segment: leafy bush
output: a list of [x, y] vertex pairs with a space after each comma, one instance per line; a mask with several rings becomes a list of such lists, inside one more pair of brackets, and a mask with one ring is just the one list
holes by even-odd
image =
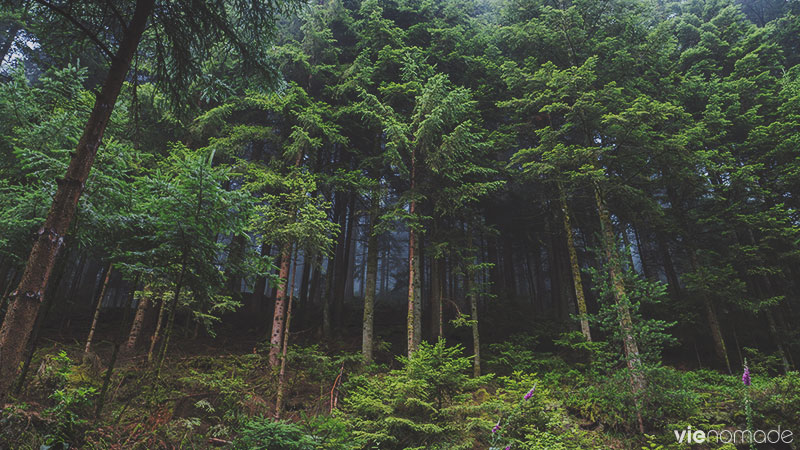
[[795, 371], [783, 376], [770, 378], [761, 383], [754, 384], [758, 389], [755, 396], [754, 409], [758, 416], [758, 420], [762, 421], [764, 427], [771, 428], [779, 426], [785, 427], [789, 424], [800, 424], [800, 372]]
[[345, 450], [353, 448], [352, 441], [352, 437], [348, 429], [347, 422], [336, 415], [317, 415], [319, 416], [305, 417], [301, 424], [302, 427], [315, 444], [317, 450]]
[[[634, 430], [637, 425], [637, 419], [634, 398], [629, 385], [629, 374], [628, 369], [623, 368], [607, 374], [587, 376], [569, 396], [565, 396], [565, 401], [569, 408], [575, 410], [582, 416], [592, 421], [598, 422], [617, 430]], [[642, 416], [646, 426], [660, 429], [670, 424], [696, 417], [700, 410], [702, 395], [695, 391], [691, 381], [680, 372], [674, 369], [658, 365], [644, 365], [643, 370], [647, 384], [642, 396]]]
[[248, 396], [249, 387], [240, 374], [236, 373], [235, 368], [219, 369], [210, 372], [201, 372], [190, 368], [189, 375], [181, 378], [180, 382], [194, 389], [201, 389], [213, 393], [213, 407], [210, 403], [207, 408], [200, 408], [219, 414], [218, 418], [223, 422], [228, 423], [235, 421], [244, 408], [244, 403]]
[[57, 403], [52, 407], [45, 411], [52, 416], [54, 425], [50, 434], [45, 437], [45, 445], [42, 446], [42, 450], [68, 448], [82, 438], [84, 429], [89, 422], [85, 418], [88, 412], [87, 408], [91, 406], [93, 398], [98, 391], [92, 387], [76, 387], [56, 390], [50, 397]]
[[443, 339], [433, 345], [423, 342], [411, 358], [400, 358], [403, 368], [381, 376], [357, 376], [348, 381], [345, 388], [349, 394], [344, 401], [344, 411], [348, 415], [355, 439], [361, 447], [370, 448], [376, 446], [382, 449], [472, 449], [475, 441], [473, 431], [485, 429], [490, 426], [488, 421], [479, 417], [482, 407], [473, 397], [482, 395], [477, 388], [490, 380], [491, 376], [470, 378], [471, 358], [462, 356], [463, 350], [461, 346], [447, 347]]
[[564, 360], [546, 352], [536, 351], [538, 337], [521, 334], [516, 334], [502, 342], [489, 345], [489, 351], [486, 356], [487, 366], [497, 374], [509, 375], [517, 371], [543, 373], [561, 372], [566, 371], [568, 367]]
[[36, 375], [36, 382], [39, 387], [50, 392], [54, 390], [62, 388], [68, 383], [72, 369], [72, 362], [65, 351], [61, 350], [56, 354], [47, 354], [42, 356], [39, 368]]
[[507, 377], [502, 377], [498, 380], [500, 384], [495, 395], [485, 405], [497, 413], [494, 429], [484, 431], [491, 434], [489, 440], [493, 448], [502, 449], [508, 447], [520, 449], [586, 449], [599, 447], [589, 442], [587, 433], [578, 428], [552, 390], [548, 387], [548, 383], [534, 374], [528, 374], [518, 371]]
[[274, 421], [269, 418], [262, 417], [248, 420], [240, 431], [240, 436], [233, 442], [233, 448], [239, 450], [313, 450], [317, 448], [313, 439], [302, 430], [298, 425], [283, 421]]

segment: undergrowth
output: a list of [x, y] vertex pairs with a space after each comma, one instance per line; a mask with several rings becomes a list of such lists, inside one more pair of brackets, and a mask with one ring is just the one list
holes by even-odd
[[[396, 370], [379, 365], [361, 366], [359, 355], [351, 353], [328, 354], [315, 346], [292, 346], [288, 359], [288, 403], [280, 421], [274, 419], [276, 377], [262, 353], [216, 356], [197, 356], [168, 361], [159, 373], [142, 362], [124, 364], [114, 373], [105, 414], [95, 421], [93, 413], [102, 371], [74, 362], [80, 359], [80, 349], [71, 347], [52, 348], [37, 355], [34, 366], [38, 368], [22, 394], [0, 415], [0, 449], [128, 449], [219, 448], [276, 450], [441, 449], [519, 449], [676, 448], [673, 429], [742, 426], [746, 420], [743, 407], [745, 391], [738, 377], [706, 370], [684, 371], [661, 365], [646, 366], [647, 389], [642, 399], [646, 437], [636, 431], [634, 403], [624, 368], [599, 366], [597, 353], [603, 349], [565, 337], [561, 347], [572, 348], [566, 356], [538, 351], [530, 338], [516, 337], [488, 347], [485, 367], [491, 373], [477, 378], [472, 376], [472, 360], [465, 349], [441, 340], [434, 344], [423, 343], [412, 358], [398, 357]], [[800, 374], [794, 372], [784, 376], [770, 375], [768, 367], [754, 367], [751, 391], [754, 426], [767, 428], [800, 423]]]

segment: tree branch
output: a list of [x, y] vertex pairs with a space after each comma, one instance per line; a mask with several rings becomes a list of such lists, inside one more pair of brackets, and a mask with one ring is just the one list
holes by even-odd
[[[60, 15], [66, 19], [86, 35], [109, 59], [113, 59], [114, 55], [106, 45], [90, 30], [76, 18], [67, 12], [55, 5], [45, 0], [34, 0], [34, 1]], [[123, 28], [127, 25], [123, 24]]]
[[119, 22], [123, 30], [123, 32], [127, 32], [128, 27], [125, 19], [119, 10], [115, 5], [113, 0], [106, 0], [106, 2]]

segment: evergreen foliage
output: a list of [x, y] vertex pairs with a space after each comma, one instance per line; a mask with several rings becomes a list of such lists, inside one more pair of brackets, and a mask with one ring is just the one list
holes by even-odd
[[[272, 449], [506, 449], [674, 448], [673, 431], [719, 427], [791, 427], [800, 422], [798, 369], [800, 344], [800, 6], [796, 0], [496, 0], [321, 0], [316, 2], [219, 0], [3, 0], [0, 17], [0, 408], [0, 448], [158, 448], [220, 446]], [[72, 341], [89, 331], [95, 342], [83, 352]], [[744, 365], [753, 381], [746, 389], [738, 378]]]

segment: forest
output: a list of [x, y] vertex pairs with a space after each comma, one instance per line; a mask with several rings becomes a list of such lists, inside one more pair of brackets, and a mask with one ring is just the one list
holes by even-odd
[[136, 449], [361, 450], [799, 449], [800, 442], [800, 0], [0, 0], [0, 450]]

